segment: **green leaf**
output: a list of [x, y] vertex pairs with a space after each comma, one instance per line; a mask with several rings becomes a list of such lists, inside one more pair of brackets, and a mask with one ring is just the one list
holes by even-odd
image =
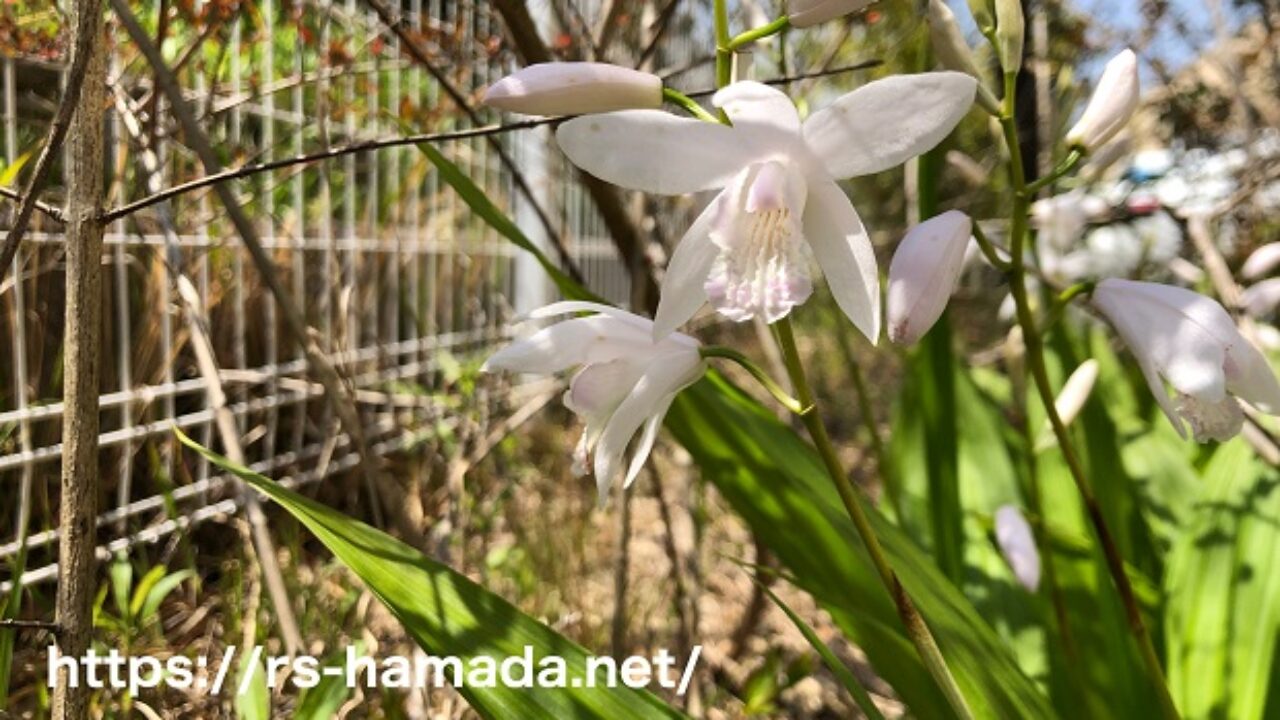
[[[477, 657], [496, 661], [522, 655], [531, 647], [537, 675], [550, 666], [543, 663], [552, 655], [563, 660], [563, 674], [571, 688], [530, 687], [492, 687], [464, 683], [458, 690], [482, 717], [562, 720], [566, 718], [647, 719], [685, 717], [648, 692], [622, 686], [608, 689], [606, 671], [600, 667], [588, 680], [588, 652], [469, 579], [386, 534], [294, 492], [265, 477], [235, 465], [175, 430], [179, 440], [219, 467], [230, 472], [273, 500], [299, 520], [386, 605], [423, 649], [435, 656], [457, 656], [466, 668], [472, 667]], [[584, 687], [572, 687], [574, 678]]]
[[111, 564], [109, 570], [110, 584], [115, 605], [120, 619], [126, 621], [130, 618], [129, 610], [130, 606], [129, 599], [132, 584], [133, 568], [126, 555], [119, 555]]
[[883, 716], [867, 692], [849, 669], [820, 638], [814, 630], [767, 586], [757, 580], [757, 584], [767, 595], [788, 617], [822, 659], [828, 668], [847, 691], [864, 714], [872, 720], [884, 720]]
[[1280, 634], [1280, 490], [1280, 473], [1263, 465], [1244, 441], [1237, 439], [1218, 448], [1203, 473], [1205, 489], [1171, 555], [1165, 583], [1168, 596], [1165, 624], [1170, 688], [1185, 718], [1228, 718], [1246, 720], [1266, 717], [1267, 696]]
[[519, 227], [490, 200], [482, 189], [475, 184], [465, 173], [429, 143], [419, 143], [417, 146], [437, 169], [441, 176], [459, 195], [475, 214], [491, 227], [518, 247], [532, 254], [552, 279], [566, 299], [605, 302], [584, 288], [556, 266]]
[[[822, 604], [851, 639], [865, 651], [878, 674], [889, 682], [918, 718], [952, 717], [947, 703], [927, 673], [903, 631], [898, 616], [813, 449], [757, 403], [713, 373], [681, 393], [668, 416], [668, 426], [695, 459], [707, 481], [711, 482], [796, 578], [797, 584]], [[970, 602], [953, 587], [909, 537], [868, 506], [867, 512], [895, 570], [927, 620], [968, 702], [978, 717], [1039, 718], [1053, 716], [1044, 696], [1017, 665], [1010, 652]]]
[[[320, 676], [317, 684], [300, 692], [297, 706], [292, 716], [297, 720], [328, 720], [335, 717], [342, 705], [350, 696], [354, 689], [346, 685], [346, 658], [347, 652], [343, 651], [332, 654], [321, 667]], [[342, 674], [323, 673], [325, 667], [344, 667]], [[363, 653], [363, 643], [358, 643], [354, 646], [357, 657]]]
[[241, 720], [270, 720], [270, 695], [262, 665], [256, 653], [244, 653], [241, 658], [237, 673], [236, 695], [234, 701], [234, 709], [237, 717]]
[[[166, 597], [180, 586], [184, 581], [195, 576], [195, 572], [189, 569], [185, 569], [165, 576], [154, 583], [142, 598], [142, 602], [135, 613], [135, 617], [139, 623], [145, 623], [156, 614], [160, 605]], [[138, 599], [135, 595], [135, 603]]]

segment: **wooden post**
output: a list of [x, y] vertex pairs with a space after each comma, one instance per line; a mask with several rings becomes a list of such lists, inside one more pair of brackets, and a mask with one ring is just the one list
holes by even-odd
[[[89, 647], [92, 629], [92, 602], [95, 586], [95, 523], [98, 488], [99, 381], [101, 334], [101, 261], [104, 228], [100, 218], [104, 180], [105, 46], [99, 0], [76, 0], [71, 3], [72, 54], [91, 52], [68, 134], [65, 175], [67, 179], [66, 276], [63, 445], [59, 523], [60, 535], [56, 617], [59, 628], [57, 639], [59, 654], [79, 658]], [[82, 677], [77, 687], [69, 687], [70, 673], [60, 664], [53, 699], [54, 720], [88, 718], [89, 688]], [[79, 22], [91, 13], [93, 22]]]

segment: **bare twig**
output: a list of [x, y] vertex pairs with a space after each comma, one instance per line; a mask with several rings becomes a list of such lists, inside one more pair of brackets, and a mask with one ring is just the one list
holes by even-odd
[[12, 226], [0, 248], [0, 280], [10, 266], [38, 202], [38, 197], [48, 183], [54, 162], [67, 135], [95, 48], [99, 44], [98, 29], [101, 25], [101, 0], [78, 0], [76, 6], [70, 66], [63, 96], [53, 120], [45, 143], [38, 158], [32, 175], [23, 193], [23, 199]]
[[[65, 224], [65, 217], [61, 209], [37, 200], [33, 204], [34, 208], [59, 224]], [[20, 202], [26, 197], [19, 191], [9, 187], [0, 186], [0, 195], [9, 199]]]
[[[104, 155], [103, 123], [106, 65], [101, 6], [98, 0], [79, 0], [71, 5], [75, 31], [72, 37], [72, 55], [81, 65], [76, 83], [88, 89], [67, 94], [54, 122], [65, 116], [72, 118], [64, 133], [69, 139], [66, 170], [68, 194], [66, 241], [66, 298], [65, 307], [63, 444], [59, 520], [60, 533], [56, 617], [62, 631], [57, 637], [60, 654], [81, 657], [90, 646], [93, 624], [92, 604], [95, 588], [95, 523], [99, 478], [98, 465], [100, 340], [102, 331], [101, 270], [104, 225], [99, 219], [103, 199]], [[71, 671], [59, 665], [53, 692], [52, 717], [56, 720], [88, 718], [91, 689], [84, 683], [71, 683]], [[9, 234], [6, 251], [14, 251], [30, 214], [40, 184], [33, 182], [14, 231]], [[56, 126], [41, 158], [42, 162], [62, 141]], [[4, 256], [0, 268], [8, 268], [13, 252]]]
[[[278, 276], [272, 259], [263, 247], [256, 228], [239, 204], [229, 186], [217, 183], [214, 188], [232, 224], [241, 238], [259, 274], [279, 307], [286, 331], [302, 347], [309, 368], [325, 388], [325, 398], [339, 418], [361, 460], [360, 469], [368, 492], [375, 521], [381, 524], [381, 507], [376, 494], [376, 457], [370, 452], [358, 411], [342, 378], [306, 325], [304, 317]], [[111, 6], [134, 43], [153, 68], [172, 111], [182, 129], [188, 144], [196, 153], [208, 175], [222, 173], [221, 163], [207, 136], [197, 122], [176, 78], [134, 15], [126, 0], [111, 0]]]

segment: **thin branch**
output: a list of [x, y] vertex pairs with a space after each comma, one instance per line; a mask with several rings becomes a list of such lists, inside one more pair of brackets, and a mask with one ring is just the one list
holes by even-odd
[[51, 632], [57, 634], [60, 630], [60, 626], [54, 622], [30, 620], [8, 619], [0, 619], [0, 629], [31, 630], [42, 630]]
[[[106, 223], [124, 218], [141, 210], [190, 192], [232, 180], [242, 179], [261, 173], [333, 159], [351, 154], [424, 143], [438, 143], [504, 134], [559, 123], [571, 116], [556, 116], [531, 119], [503, 124], [490, 124], [458, 131], [416, 134], [366, 140], [332, 147], [313, 153], [246, 165], [209, 174], [162, 190], [104, 213], [100, 220]], [[814, 73], [808, 73], [766, 80], [763, 84], [774, 85], [868, 69], [881, 64], [881, 60], [876, 59]], [[686, 94], [693, 99], [713, 95], [714, 90], [703, 90]], [[50, 208], [53, 213], [60, 214], [56, 209]], [[4, 188], [0, 188], [0, 195], [4, 195]]]
[[0, 248], [0, 281], [11, 265], [38, 202], [38, 197], [49, 181], [54, 161], [64, 142], [79, 99], [95, 44], [101, 40], [95, 30], [100, 27], [101, 0], [90, 0], [78, 13], [72, 37], [77, 39], [71, 49], [71, 62], [64, 93], [29, 182], [23, 193], [23, 198], [12, 226]]
[[[66, 224], [65, 216], [61, 209], [37, 200], [34, 203], [34, 208], [59, 224]], [[26, 197], [20, 192], [10, 187], [0, 186], [0, 195], [15, 201], [20, 202]]]

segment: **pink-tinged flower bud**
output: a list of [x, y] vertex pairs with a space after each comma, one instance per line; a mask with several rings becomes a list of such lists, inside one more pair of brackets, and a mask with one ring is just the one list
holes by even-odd
[[887, 303], [889, 339], [894, 343], [912, 344], [919, 340], [940, 317], [956, 285], [962, 268], [965, 250], [970, 240], [972, 227], [970, 218], [960, 211], [952, 210], [914, 226], [899, 244], [890, 266]]
[[663, 104], [663, 81], [656, 75], [606, 63], [580, 62], [552, 62], [531, 65], [503, 78], [489, 87], [483, 103], [502, 110], [529, 115], [572, 115], [607, 112], [628, 109], [657, 109]]
[[1095, 90], [1080, 119], [1066, 135], [1067, 145], [1081, 148], [1087, 152], [1097, 149], [1117, 134], [1130, 119], [1139, 104], [1139, 80], [1136, 55], [1126, 48], [1108, 62]]
[[792, 0], [790, 4], [789, 22], [793, 27], [804, 28], [819, 24], [857, 11], [871, 4], [872, 0]]
[[1005, 559], [1019, 583], [1029, 591], [1035, 592], [1039, 585], [1041, 574], [1041, 561], [1031, 528], [1019, 510], [1011, 505], [1003, 505], [995, 512], [995, 531], [997, 543]]
[[1280, 263], [1280, 242], [1273, 242], [1261, 246], [1251, 253], [1241, 267], [1241, 275], [1248, 280], [1255, 280], [1270, 274]]

